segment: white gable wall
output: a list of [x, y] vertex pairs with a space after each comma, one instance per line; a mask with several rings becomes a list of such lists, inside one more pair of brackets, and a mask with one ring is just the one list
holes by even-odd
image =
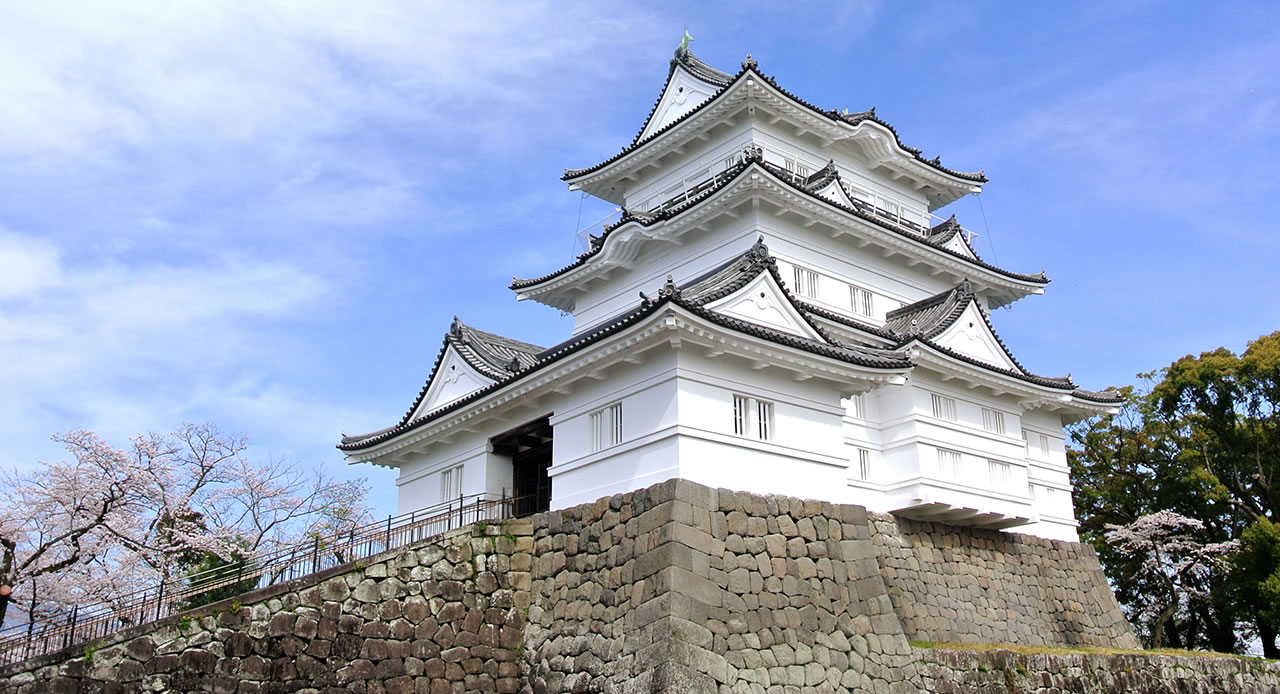
[[416, 418], [491, 384], [493, 380], [473, 369], [457, 352], [451, 344], [446, 349], [444, 355], [424, 398], [415, 410], [411, 418]]
[[975, 305], [971, 303], [957, 321], [944, 332], [932, 340], [939, 345], [989, 364], [1017, 372], [1022, 372], [1003, 350]]
[[691, 76], [683, 67], [677, 66], [670, 76], [666, 89], [660, 98], [652, 117], [641, 133], [639, 139], [643, 139], [662, 129], [712, 96], [719, 88]]
[[705, 306], [722, 314], [773, 328], [777, 330], [820, 342], [826, 341], [799, 313], [770, 273], [762, 272], [755, 279], [733, 294]]

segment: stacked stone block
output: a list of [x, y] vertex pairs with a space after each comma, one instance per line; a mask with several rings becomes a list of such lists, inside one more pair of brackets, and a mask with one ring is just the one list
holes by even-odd
[[939, 642], [972, 642], [1034, 645], [1140, 647], [1111, 590], [1091, 546], [1010, 533], [910, 521], [885, 514], [870, 514], [876, 553], [889, 595], [909, 639]]
[[993, 692], [1280, 692], [1280, 665], [1239, 659], [1097, 654], [1031, 655], [1003, 650], [954, 650], [911, 647], [908, 638], [1113, 645], [1131, 632], [1103, 618], [1116, 607], [1091, 552], [1068, 543], [901, 521], [856, 507], [711, 489], [682, 480], [520, 520], [469, 527], [407, 548], [244, 595], [0, 671], [0, 692], [150, 692], [428, 694], [475, 692], [646, 692], [938, 692], [966, 694]]
[[533, 542], [528, 520], [489, 526], [473, 526], [426, 543], [334, 569], [221, 602], [16, 667], [0, 684], [0, 691], [27, 694], [70, 694], [74, 692], [213, 692], [223, 694], [251, 694], [271, 692], [340, 692], [400, 694], [460, 694], [464, 692], [518, 692], [524, 687], [519, 660], [529, 589]]

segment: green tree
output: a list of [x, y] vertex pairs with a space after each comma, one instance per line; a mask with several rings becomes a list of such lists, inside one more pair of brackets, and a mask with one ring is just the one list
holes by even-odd
[[[1240, 356], [1224, 348], [1180, 359], [1158, 372], [1144, 375], [1149, 387], [1144, 391], [1126, 389], [1126, 401], [1120, 414], [1090, 420], [1075, 427], [1070, 457], [1077, 490], [1075, 497], [1083, 538], [1094, 545], [1121, 601], [1147, 643], [1228, 651], [1238, 649], [1237, 628], [1243, 624], [1258, 634], [1267, 657], [1278, 657], [1275, 596], [1280, 593], [1280, 577], [1271, 578], [1280, 568], [1280, 555], [1272, 546], [1277, 499], [1274, 486], [1280, 467], [1280, 424], [1276, 408], [1280, 401], [1280, 335], [1279, 331], [1251, 342]], [[1239, 540], [1242, 548], [1228, 568], [1218, 567], [1205, 573], [1202, 584], [1189, 589], [1203, 592], [1203, 599], [1189, 602], [1159, 626], [1141, 617], [1157, 587], [1144, 580], [1140, 568], [1145, 558], [1105, 543], [1107, 525], [1127, 525], [1142, 516], [1165, 509], [1202, 522], [1197, 539], [1207, 544]]]

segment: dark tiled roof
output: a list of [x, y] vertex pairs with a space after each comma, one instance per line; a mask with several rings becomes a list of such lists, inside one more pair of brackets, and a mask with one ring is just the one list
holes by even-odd
[[896, 341], [899, 336], [882, 328], [856, 320], [847, 316], [834, 312], [803, 300], [798, 299], [796, 303], [806, 313], [820, 317], [882, 338]]
[[1123, 402], [1123, 397], [1120, 392], [1112, 388], [1102, 391], [1091, 391], [1077, 388], [1072, 395], [1083, 400], [1105, 404], [1110, 404]]
[[[1069, 377], [1058, 378], [1042, 376], [1029, 372], [1016, 359], [995, 330], [985, 312], [977, 302], [975, 295], [967, 280], [953, 288], [887, 313], [885, 328], [897, 335], [901, 341], [896, 347], [902, 347], [913, 341], [920, 341], [935, 350], [962, 361], [1039, 385], [1060, 389], [1076, 389]], [[952, 326], [965, 312], [971, 304], [975, 305], [986, 326], [1005, 355], [1016, 368], [1008, 369], [974, 358], [932, 341]]]
[[832, 201], [815, 193], [810, 184], [797, 180], [793, 174], [763, 160], [759, 153], [754, 153], [718, 176], [717, 182], [684, 202], [652, 213], [636, 213], [626, 209], [618, 220], [604, 229], [598, 242], [594, 242], [589, 250], [579, 255], [574, 262], [560, 269], [537, 278], [525, 279], [514, 278], [509, 288], [513, 290], [523, 289], [543, 283], [585, 264], [589, 259], [602, 251], [612, 232], [626, 224], [636, 222], [646, 227], [675, 217], [726, 187], [752, 165], [756, 164], [779, 181], [813, 199], [835, 207], [905, 238], [922, 243], [961, 260], [1017, 280], [1044, 284], [1050, 281], [1043, 273], [1029, 274], [1012, 272], [967, 255], [946, 247], [929, 243], [927, 238], [900, 228], [871, 212]]
[[[673, 304], [703, 319], [731, 330], [863, 367], [892, 370], [911, 368], [911, 363], [903, 352], [872, 347], [849, 346], [813, 340], [724, 315], [708, 309], [705, 305], [732, 293], [763, 272], [770, 271], [788, 298], [793, 300], [778, 274], [776, 264], [762, 243], [758, 243], [748, 253], [681, 287], [669, 282], [654, 298], [645, 297], [639, 306], [604, 323], [599, 327], [535, 354], [531, 362], [476, 391], [412, 420], [408, 419], [426, 394], [427, 385], [401, 422], [395, 426], [360, 436], [344, 436], [338, 448], [345, 451], [361, 450], [385, 441], [458, 409], [499, 388], [519, 380], [635, 323], [666, 305]], [[806, 320], [821, 336], [824, 332], [806, 316]]]
[[537, 356], [544, 348], [480, 330], [464, 324], [455, 316], [446, 340], [455, 346], [462, 357], [474, 368], [495, 379], [502, 378], [535, 362]]
[[974, 295], [967, 281], [955, 287], [924, 299], [888, 312], [886, 316], [885, 330], [902, 336], [932, 338], [942, 333], [954, 323], [974, 299]]
[[344, 444], [366, 440], [405, 425], [424, 399], [448, 350], [452, 346], [467, 364], [482, 374], [496, 381], [508, 378], [511, 374], [529, 367], [536, 361], [543, 348], [477, 329], [462, 323], [455, 315], [453, 321], [424, 384], [398, 425], [362, 435], [341, 437]]
[[[889, 130], [893, 136], [896, 144], [919, 162], [937, 170], [960, 179], [983, 183], [988, 181], [983, 172], [962, 172], [942, 166], [939, 157], [925, 159], [919, 149], [905, 145], [892, 125], [876, 116], [874, 109], [854, 114], [841, 113], [831, 109], [824, 109], [804, 100], [778, 85], [774, 78], [765, 76], [758, 71], [756, 61], [749, 58], [743, 62], [741, 71], [732, 76], [712, 68], [716, 74], [728, 77], [720, 89], [713, 95], [678, 118], [642, 139], [638, 133], [631, 144], [622, 148], [619, 153], [595, 165], [580, 169], [567, 169], [561, 179], [567, 181], [599, 170], [619, 160], [677, 126], [712, 104], [748, 73], [752, 74], [769, 84], [780, 93], [797, 104], [816, 114], [831, 120], [857, 125], [865, 121], [873, 122]], [[658, 103], [656, 101], [640, 131], [641, 134], [656, 110]], [[673, 59], [672, 72], [677, 63]], [[711, 80], [703, 80], [713, 84], [719, 84]], [[668, 84], [672, 75], [669, 71]]]
[[982, 260], [970, 243], [962, 227], [958, 222], [954, 214], [950, 218], [934, 226], [928, 230], [927, 240], [931, 245], [942, 247], [954, 237], [958, 236], [975, 258]]

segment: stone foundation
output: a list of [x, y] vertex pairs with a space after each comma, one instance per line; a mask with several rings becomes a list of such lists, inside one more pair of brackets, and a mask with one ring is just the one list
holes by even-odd
[[468, 528], [398, 551], [248, 594], [0, 671], [2, 692], [333, 692], [427, 694], [474, 692], [1046, 692], [1277, 692], [1280, 668], [1271, 662], [1139, 655], [1030, 655], [1009, 652], [925, 649], [909, 646], [908, 638], [1060, 644], [1127, 645], [1135, 643], [1090, 551], [1070, 543], [901, 521], [850, 506], [714, 490], [682, 480], [527, 519]]

